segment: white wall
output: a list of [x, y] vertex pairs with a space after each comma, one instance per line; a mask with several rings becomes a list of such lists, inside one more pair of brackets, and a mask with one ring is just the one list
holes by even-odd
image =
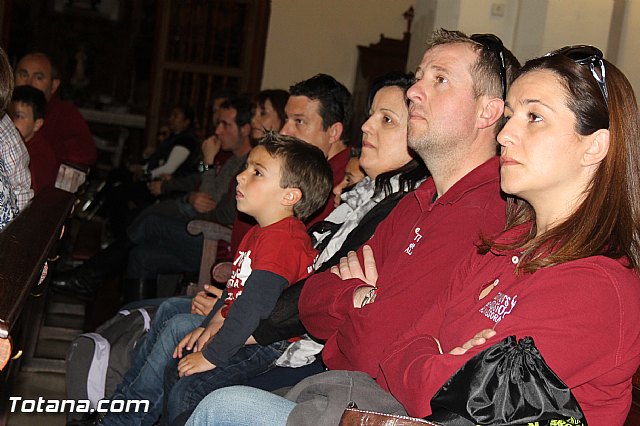
[[406, 28], [406, 22], [402, 15], [410, 6], [415, 5], [415, 0], [273, 0], [271, 4], [271, 15], [268, 34], [263, 75], [262, 88], [287, 88], [292, 84], [321, 72], [331, 74], [351, 90], [354, 81], [357, 62], [357, 45], [367, 45], [378, 42], [382, 33], [387, 37], [401, 39]]
[[567, 45], [584, 44], [589, 44], [599, 47], [606, 54], [613, 4], [613, 0], [549, 0], [545, 30], [545, 34], [541, 49], [538, 53], [541, 54]]
[[[572, 44], [595, 44], [623, 70], [636, 90], [640, 90], [640, 21], [640, 0], [347, 0], [272, 0], [270, 23], [267, 42], [262, 88], [287, 88], [292, 84], [320, 72], [330, 73], [351, 89], [353, 85], [357, 60], [357, 45], [367, 45], [378, 42], [381, 34], [394, 38], [402, 38], [407, 24], [401, 15], [413, 4], [416, 14], [413, 23], [407, 70], [415, 70], [421, 59], [428, 36], [434, 28], [459, 29], [469, 34], [489, 32], [497, 34], [522, 62], [556, 48]], [[622, 19], [613, 19], [615, 5], [621, 5], [625, 12]], [[495, 5], [503, 12], [495, 14]]]
[[640, 0], [627, 0], [620, 44], [620, 48], [618, 52], [618, 60], [617, 65], [625, 74], [629, 79], [633, 86], [637, 97], [640, 97], [640, 55], [637, 53], [640, 52], [640, 37], [637, 35], [640, 34]]
[[[591, 44], [600, 48], [606, 57], [623, 70], [637, 92], [640, 88], [640, 40], [640, 0], [416, 0], [416, 25], [412, 31], [427, 34], [435, 28], [458, 29], [468, 34], [489, 32], [497, 34], [522, 62], [563, 46], [577, 44]], [[424, 50], [424, 41], [413, 37], [411, 42], [408, 69], [413, 70], [418, 64]], [[614, 11], [616, 5], [620, 5], [624, 10], [623, 19], [616, 19]], [[497, 16], [494, 9], [497, 4], [502, 12]]]

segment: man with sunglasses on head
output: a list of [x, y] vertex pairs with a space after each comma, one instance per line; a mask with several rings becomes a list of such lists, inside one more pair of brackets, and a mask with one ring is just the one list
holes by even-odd
[[[407, 92], [409, 103], [408, 144], [424, 161], [432, 175], [412, 195], [406, 196], [381, 224], [367, 244], [356, 253], [352, 252], [330, 271], [315, 274], [307, 280], [300, 299], [300, 319], [311, 335], [326, 342], [321, 357], [330, 371], [307, 378], [294, 387], [284, 399], [246, 387], [233, 387], [214, 392], [207, 397], [194, 413], [188, 424], [215, 424], [219, 421], [228, 421], [224, 424], [285, 424], [288, 417], [288, 424], [337, 424], [347, 403], [355, 400], [361, 409], [404, 414], [402, 406], [386, 391], [378, 373], [384, 350], [417, 321], [421, 315], [446, 289], [458, 262], [474, 250], [479, 235], [490, 235], [503, 229], [505, 217], [505, 204], [500, 194], [496, 136], [502, 122], [506, 84], [520, 64], [496, 36], [488, 34], [468, 36], [458, 31], [437, 30], [416, 72], [416, 82]], [[254, 423], [258, 413], [271, 413], [263, 422]]]

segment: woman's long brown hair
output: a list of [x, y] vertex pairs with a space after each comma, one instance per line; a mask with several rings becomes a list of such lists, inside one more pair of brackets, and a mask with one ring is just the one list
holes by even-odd
[[575, 63], [570, 59], [558, 55], [531, 60], [520, 70], [519, 77], [533, 70], [547, 70], [553, 72], [564, 87], [567, 99], [567, 105], [576, 117], [576, 132], [581, 135], [588, 135], [599, 129], [610, 129], [610, 144], [608, 152], [586, 189], [584, 199], [569, 218], [536, 237], [535, 213], [532, 207], [524, 200], [510, 196], [507, 205], [507, 218], [505, 231], [528, 221], [535, 222], [529, 233], [521, 236], [515, 241], [497, 243], [498, 239], [483, 238], [480, 251], [485, 253], [491, 249], [504, 250], [519, 250], [522, 254], [518, 267], [520, 271], [528, 272], [578, 259], [596, 255], [603, 255], [615, 259], [626, 258], [630, 268], [638, 269], [640, 262], [640, 119], [636, 99], [631, 85], [622, 72], [605, 60], [606, 81], [609, 97], [608, 106], [589, 68]]

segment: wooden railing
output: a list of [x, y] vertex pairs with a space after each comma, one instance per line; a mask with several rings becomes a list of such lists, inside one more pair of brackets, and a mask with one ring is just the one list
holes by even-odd
[[0, 235], [0, 338], [7, 336], [20, 313], [33, 287], [38, 281], [43, 266], [50, 252], [59, 238], [62, 227], [72, 208], [75, 198], [73, 194], [57, 189], [48, 189], [39, 194], [26, 209], [17, 216]]
[[[45, 189], [33, 199], [30, 205], [15, 218], [0, 234], [0, 339], [12, 338], [14, 351], [21, 350], [27, 355], [32, 354], [38, 334], [44, 306], [43, 298], [36, 297], [43, 294], [44, 290], [38, 284], [42, 269], [47, 259], [52, 253], [60, 237], [63, 226], [70, 213], [76, 198], [74, 194], [58, 189]], [[6, 421], [7, 396], [18, 369], [19, 362], [10, 362], [0, 375], [0, 425], [4, 425]]]

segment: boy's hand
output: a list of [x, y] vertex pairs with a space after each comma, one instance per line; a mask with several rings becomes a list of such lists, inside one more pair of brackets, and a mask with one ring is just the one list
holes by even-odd
[[189, 376], [193, 374], [204, 372], [214, 369], [216, 366], [208, 361], [202, 354], [202, 352], [197, 352], [188, 355], [180, 361], [178, 365], [178, 369], [179, 377]]
[[191, 350], [198, 339], [206, 329], [202, 327], [198, 327], [191, 332], [186, 335], [179, 343], [176, 347], [173, 353], [173, 357], [174, 359], [178, 358], [182, 358], [183, 354], [183, 349]]
[[224, 317], [221, 316], [219, 312], [211, 319], [205, 330], [200, 336], [196, 344], [194, 351], [201, 351], [204, 347], [218, 332], [221, 328], [224, 322]]

